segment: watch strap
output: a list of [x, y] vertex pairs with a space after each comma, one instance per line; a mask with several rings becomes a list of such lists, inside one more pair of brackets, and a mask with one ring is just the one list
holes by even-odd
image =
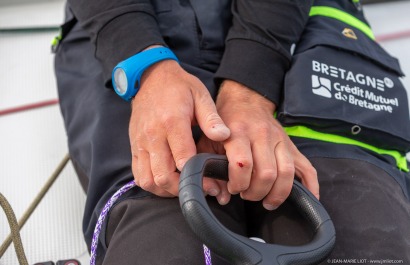
[[[113, 69], [112, 76], [112, 81], [114, 89], [119, 96], [128, 101], [130, 101], [137, 93], [140, 87], [140, 80], [142, 75], [146, 69], [157, 62], [164, 60], [170, 59], [179, 62], [177, 58], [173, 52], [169, 48], [165, 47], [156, 47], [141, 52], [121, 62]], [[125, 92], [121, 93], [121, 90], [117, 86], [115, 79], [114, 73], [119, 67], [124, 71], [127, 78], [127, 87]]]

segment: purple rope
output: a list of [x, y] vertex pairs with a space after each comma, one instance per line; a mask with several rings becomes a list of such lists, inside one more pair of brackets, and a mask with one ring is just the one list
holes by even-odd
[[[104, 221], [108, 213], [112, 206], [118, 199], [120, 197], [126, 192], [132, 188], [136, 186], [135, 181], [131, 181], [122, 187], [108, 200], [100, 214], [95, 227], [92, 240], [91, 246], [90, 265], [95, 265], [97, 249], [99, 236], [101, 232], [101, 228]], [[207, 246], [203, 245], [204, 256], [206, 265], [212, 265], [211, 253]]]
[[205, 244], [203, 244], [203, 249], [204, 253], [205, 263], [207, 265], [212, 265], [211, 252]]
[[101, 228], [102, 224], [108, 213], [113, 204], [116, 202], [119, 197], [132, 188], [136, 185], [134, 181], [130, 181], [130, 182], [126, 184], [122, 187], [108, 200], [100, 214], [95, 227], [92, 240], [91, 246], [91, 250], [90, 265], [95, 265], [96, 254], [97, 252], [98, 240], [101, 230]]

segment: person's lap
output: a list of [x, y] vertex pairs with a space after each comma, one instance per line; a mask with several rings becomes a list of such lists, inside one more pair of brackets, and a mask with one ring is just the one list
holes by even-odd
[[[329, 213], [335, 225], [337, 236], [336, 245], [329, 259], [384, 259], [410, 261], [408, 250], [410, 234], [407, 223], [410, 216], [410, 204], [404, 196], [399, 185], [382, 170], [366, 162], [348, 159], [313, 158], [312, 162], [318, 171], [321, 187], [321, 201]], [[107, 253], [103, 264], [131, 264], [135, 261], [142, 264], [204, 264], [202, 244], [193, 234], [184, 220], [177, 199], [146, 197], [142, 199], [128, 199], [117, 205], [111, 212], [106, 231]], [[268, 212], [257, 202], [244, 202], [236, 196], [232, 203], [227, 206], [219, 206], [214, 199], [208, 200], [214, 213], [225, 226], [234, 231], [243, 235], [260, 237], [268, 243], [295, 245], [308, 243], [313, 233], [300, 215], [293, 209], [291, 204], [286, 203], [276, 211]], [[222, 260], [213, 255], [213, 264], [225, 264]], [[325, 260], [322, 264], [329, 264]]]
[[[150, 196], [139, 199], [128, 199], [118, 204], [111, 212], [108, 221], [105, 240], [108, 246], [103, 264], [205, 264], [203, 250], [203, 245], [190, 229], [183, 216], [177, 198], [161, 198], [154, 196]], [[211, 199], [207, 201], [219, 221], [236, 233], [245, 234], [245, 227], [243, 203], [236, 199], [236, 203], [233, 203], [227, 206], [220, 206], [215, 200]], [[213, 254], [212, 255], [212, 264], [228, 264]]]

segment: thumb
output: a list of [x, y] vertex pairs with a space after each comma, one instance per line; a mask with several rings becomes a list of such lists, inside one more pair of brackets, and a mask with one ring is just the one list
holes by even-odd
[[195, 116], [198, 123], [200, 127], [204, 133], [210, 140], [217, 141], [223, 141], [229, 138], [230, 134], [230, 130], [225, 124], [217, 112], [215, 104], [212, 99], [207, 89], [205, 87], [202, 89], [198, 89], [193, 92], [193, 95], [195, 107]]

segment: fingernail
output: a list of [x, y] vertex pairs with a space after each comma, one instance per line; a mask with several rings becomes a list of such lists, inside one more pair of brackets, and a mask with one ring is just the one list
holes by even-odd
[[263, 206], [266, 210], [271, 211], [276, 210], [278, 207], [279, 206], [275, 206], [273, 205], [264, 203]]
[[226, 196], [220, 196], [222, 197], [218, 198], [217, 199], [220, 205], [226, 205], [228, 202], [228, 197]]
[[175, 161], [176, 163], [176, 171], [177, 169], [180, 173], [181, 172], [186, 162], [186, 160], [185, 160], [179, 159], [181, 160]]
[[[239, 192], [233, 192], [231, 191], [232, 189], [229, 187], [229, 185], [228, 185], [228, 191], [231, 195], [236, 195], [239, 194]], [[229, 183], [228, 183], [229, 184]]]
[[220, 192], [216, 189], [210, 189], [206, 192], [211, 196], [217, 196], [219, 193]]

